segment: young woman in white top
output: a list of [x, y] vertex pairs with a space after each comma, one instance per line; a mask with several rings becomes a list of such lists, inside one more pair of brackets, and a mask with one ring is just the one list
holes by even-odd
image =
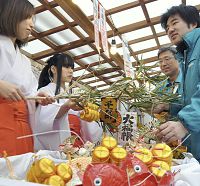
[[[33, 5], [27, 0], [1, 0], [0, 3], [0, 154], [6, 151], [8, 155], [15, 155], [33, 151], [33, 138], [17, 139], [17, 137], [31, 134], [32, 133], [30, 125], [34, 125], [35, 101], [27, 101], [25, 96], [36, 96], [37, 90], [37, 81], [31, 69], [31, 64], [28, 58], [23, 55], [20, 51], [20, 47], [24, 45], [28, 41], [28, 37], [33, 29], [34, 25], [33, 21], [34, 9]], [[52, 103], [53, 99], [50, 98], [46, 98], [41, 101], [37, 101], [43, 104]], [[38, 96], [47, 96], [43, 93], [39, 93]]]
[[[79, 112], [82, 108], [79, 107], [74, 99], [60, 99], [55, 103], [50, 105], [44, 106], [38, 106], [36, 114], [36, 126], [33, 133], [38, 133], [45, 132], [49, 131], [49, 134], [41, 135], [37, 136], [38, 142], [39, 140], [38, 148], [45, 149], [54, 150], [58, 150], [60, 145], [65, 139], [71, 135], [70, 131], [76, 132], [79, 135], [85, 140], [93, 141], [97, 141], [101, 137], [102, 131], [98, 124], [94, 122], [89, 123], [81, 120], [79, 117]], [[65, 88], [65, 83], [70, 83], [73, 77], [74, 61], [70, 56], [62, 53], [58, 53], [60, 54], [56, 54], [47, 61], [47, 64], [42, 71], [39, 80], [39, 90], [47, 93], [52, 96], [54, 96], [60, 93], [63, 93]], [[65, 132], [62, 131], [58, 132], [51, 132], [57, 130], [68, 130]], [[76, 145], [80, 145], [82, 144], [76, 141]]]

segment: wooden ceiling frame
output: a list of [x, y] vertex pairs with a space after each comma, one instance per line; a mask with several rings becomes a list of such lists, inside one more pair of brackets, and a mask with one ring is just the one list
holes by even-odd
[[[108, 24], [111, 28], [113, 31], [115, 36], [119, 36], [119, 37], [122, 41], [123, 43], [123, 39], [121, 34], [117, 28], [116, 28], [114, 24], [108, 17], [109, 16], [106, 16], [106, 20]], [[137, 62], [138, 60], [138, 59], [136, 55], [135, 54], [135, 53], [129, 45], [128, 43], [128, 48], [130, 53], [134, 58]], [[112, 16], [111, 14], [110, 16]]]
[[[53, 43], [52, 44], [52, 40], [51, 42], [48, 38], [42, 37], [40, 38], [39, 39], [39, 40], [54, 50], [56, 50], [57, 46]], [[33, 36], [36, 36], [40, 34], [38, 33], [37, 32], [33, 30], [32, 32], [31, 32]]]
[[[123, 26], [119, 28], [118, 27], [118, 32], [121, 34], [127, 33], [133, 31], [144, 28], [149, 26], [149, 24], [145, 21], [139, 21], [141, 22], [134, 23], [127, 26]], [[81, 39], [79, 40], [78, 40], [62, 45], [59, 46], [58, 52], [63, 52], [61, 51], [69, 50], [83, 46], [87, 44], [87, 41]], [[36, 53], [32, 55], [34, 60], [35, 60], [41, 59], [52, 55], [55, 53], [51, 50], [49, 49], [41, 52]], [[154, 25], [159, 23], [160, 17], [161, 16], [158, 16], [151, 19], [151, 23]], [[112, 30], [107, 32], [108, 34], [108, 38], [109, 38], [113, 36], [113, 32]], [[93, 38], [92, 41], [90, 42], [94, 42]], [[85, 38], [88, 39], [89, 37]], [[91, 21], [90, 23], [92, 24]], [[93, 29], [92, 30], [93, 32]]]
[[[93, 67], [98, 66], [96, 65], [108, 63], [108, 61], [107, 60], [103, 60], [101, 61], [97, 61], [90, 64], [85, 65], [84, 67], [84, 69], [89, 67], [87, 66]], [[75, 71], [82, 70], [82, 68], [78, 67], [73, 70]], [[112, 62], [112, 59], [110, 59], [110, 62]]]
[[[87, 18], [82, 12], [79, 8], [80, 7], [74, 6], [76, 10], [72, 10], [72, 12], [76, 12], [77, 14], [81, 14], [79, 15], [78, 16], [78, 17], [81, 16], [83, 17], [83, 19]], [[91, 33], [87, 35], [93, 34], [91, 35], [94, 36], [94, 32], [93, 25], [88, 19], [87, 22], [88, 26], [89, 24], [88, 32], [92, 32]], [[67, 3], [65, 4], [65, 2], [62, 1], [58, 2], [60, 1], [56, 2], [59, 4], [60, 3], [64, 3], [64, 5], [63, 5], [60, 6], [62, 7], [64, 11], [67, 8], [65, 7], [67, 5], [67, 7], [70, 3], [71, 2], [70, 9], [72, 5], [74, 5], [71, 1]], [[104, 54], [102, 53], [100, 54], [103, 59], [109, 61], [110, 61], [108, 57]], [[116, 61], [116, 56], [111, 56], [114, 58], [115, 62], [121, 63], [122, 61], [122, 59], [117, 59]], [[89, 44], [91, 48], [97, 52], [97, 51], [96, 47], [92, 44], [88, 43]], [[114, 67], [116, 67], [115, 63], [111, 62], [109, 62], [110, 65]], [[85, 19], [82, 24], [83, 24], [83, 28], [84, 27]], [[121, 75], [124, 73], [120, 72]], [[121, 58], [119, 54], [118, 57], [120, 57]], [[117, 60], [121, 60], [120, 62]], [[106, 82], [110, 84], [108, 81]], [[63, 6], [64, 6], [63, 8], [62, 6]], [[122, 69], [122, 66], [121, 67]]]
[[[150, 35], [142, 37], [132, 40], [129, 40], [128, 43], [130, 45], [145, 41], [147, 40], [154, 39], [154, 35]], [[157, 37], [165, 36], [166, 34], [166, 32], [159, 32], [161, 33], [157, 33]], [[117, 44], [117, 48], [121, 48], [122, 47], [122, 43], [118, 43], [120, 44]]]
[[[79, 38], [83, 38], [87, 42], [83, 44], [87, 44], [91, 46], [90, 47], [96, 51], [96, 54], [98, 53], [96, 48], [93, 44], [89, 43], [91, 42], [90, 40], [92, 39], [88, 38], [85, 38], [77, 29], [72, 27], [70, 24], [70, 22], [61, 15], [59, 11], [55, 10], [53, 11], [51, 7], [52, 5], [48, 3], [48, 2], [44, 0], [40, 0], [40, 1], [43, 5], [47, 9], [53, 14], [62, 22], [65, 24], [67, 23], [68, 24], [64, 26], [68, 26], [68, 28], [74, 32]], [[116, 65], [109, 60], [109, 58], [108, 58], [103, 54], [101, 54], [102, 56], [105, 60], [109, 61], [111, 62], [109, 62], [111, 66], [115, 67]], [[72, 44], [68, 43], [67, 46], [71, 46], [70, 45], [74, 47], [74, 46], [79, 47], [73, 44], [75, 43]], [[69, 49], [68, 49], [63, 46], [61, 49], [64, 50], [71, 50]], [[86, 55], [82, 55], [82, 58], [89, 56], [88, 54], [84, 54]], [[92, 55], [95, 54], [95, 52], [91, 52], [93, 53], [88, 53]], [[33, 58], [35, 60], [37, 59], [34, 55]], [[122, 74], [124, 73], [119, 73]], [[83, 43], [82, 41], [81, 43]], [[51, 52], [53, 52], [52, 50]]]
[[[51, 13], [53, 13], [62, 23], [66, 24], [70, 27], [68, 28], [72, 31], [80, 38], [83, 37], [81, 38], [85, 39], [82, 33], [75, 28], [70, 26], [70, 25], [67, 24], [69, 24], [69, 22], [65, 17], [61, 15], [59, 11], [55, 9], [50, 9], [52, 8], [48, 7], [48, 1], [46, 0], [40, 0], [40, 1], [43, 5], [47, 6], [47, 7]], [[83, 68], [86, 65], [80, 60], [78, 60], [82, 58], [83, 58], [83, 55], [84, 55], [85, 58], [86, 57], [88, 56], [85, 54], [86, 55], [83, 54], [80, 58], [77, 56], [78, 57], [74, 57], [74, 59], [79, 66]], [[88, 70], [92, 75], [93, 73], [96, 74], [92, 71], [94, 71], [89, 65], [87, 68], [87, 72]], [[110, 84], [112, 83], [108, 81], [110, 80], [106, 80], [105, 79], [105, 83], [109, 85]], [[87, 44], [94, 48], [91, 43], [89, 43], [86, 39]], [[92, 52], [93, 55], [97, 53], [97, 49], [96, 51], [92, 51]], [[102, 76], [99, 76], [98, 79], [104, 81], [101, 77]], [[69, 51], [68, 53], [71, 55], [72, 55]], [[90, 55], [91, 53], [91, 52], [89, 53]]]
[[[85, 83], [90, 84], [100, 81], [104, 81], [105, 84], [96, 87], [100, 87], [108, 85], [112, 83], [110, 80], [112, 78], [116, 78], [124, 75], [123, 71], [123, 62], [122, 57], [118, 53], [115, 57], [111, 55], [112, 59], [109, 59], [101, 50], [101, 62], [97, 61], [88, 65], [84, 63], [81, 59], [98, 54], [98, 52], [94, 44], [94, 36], [93, 25], [91, 21], [93, 19], [93, 15], [87, 16], [83, 13], [79, 7], [74, 4], [70, 0], [66, 2], [62, 0], [56, 0], [49, 2], [46, 0], [37, 0], [43, 4], [35, 9], [36, 14], [42, 13], [47, 10], [57, 17], [63, 24], [57, 27], [50, 29], [46, 31], [42, 32], [33, 31], [29, 41], [33, 41], [38, 39], [45, 44], [51, 48], [34, 54], [30, 54], [25, 51], [23, 53], [34, 60], [43, 65], [44, 64], [41, 59], [48, 57], [58, 52], [63, 52], [77, 48], [82, 46], [89, 45], [93, 51], [92, 51], [75, 56], [73, 56], [76, 62], [80, 67], [76, 67], [74, 71], [79, 71], [86, 68], [90, 73], [84, 75], [83, 79], [90, 78], [96, 76], [99, 78]], [[158, 38], [167, 34], [164, 32], [156, 33], [154, 25], [159, 24], [160, 20], [160, 16], [150, 18], [146, 6], [147, 3], [153, 2], [158, 0], [140, 0], [129, 3], [110, 9], [106, 11], [107, 22], [112, 30], [107, 32], [108, 38], [113, 37], [113, 30], [115, 30], [115, 34], [120, 36], [122, 34], [138, 30], [143, 28], [150, 27], [153, 34], [128, 41], [128, 45], [130, 45], [151, 39], [155, 39], [157, 46], [136, 51], [129, 47], [131, 55], [137, 60], [137, 55], [159, 49], [159, 48], [165, 45], [161, 45]], [[133, 8], [137, 7], [141, 6], [142, 9], [145, 16], [145, 20], [117, 28], [113, 25], [111, 20], [109, 18], [110, 15]], [[68, 29], [69, 29], [76, 35], [81, 39], [74, 41], [59, 46], [51, 39], [47, 37], [53, 34], [62, 31]], [[106, 63], [110, 64], [114, 68], [108, 68], [102, 72], [95, 71], [93, 67], [97, 66], [100, 64], [104, 64]], [[75, 21], [70, 22], [55, 8], [59, 6]], [[148, 59], [143, 59], [143, 64], [150, 64], [153, 62], [157, 61], [157, 57], [146, 58]], [[80, 26], [90, 37], [86, 37], [74, 26]], [[104, 78], [104, 74], [108, 74], [117, 71], [118, 74], [105, 77]], [[121, 43], [117, 44], [117, 48], [123, 47]], [[160, 72], [161, 71], [156, 71], [158, 72], [149, 73], [149, 76]], [[186, 0], [182, 0], [182, 4], [186, 4]], [[200, 9], [200, 4], [196, 6], [199, 11]], [[137, 66], [137, 61], [132, 64]], [[119, 68], [115, 66], [117, 64]], [[80, 78], [76, 77], [75, 79]]]
[[[138, 29], [144, 28], [150, 26], [148, 25], [147, 25], [146, 21], [139, 21], [141, 22], [134, 23], [130, 25], [128, 26], [130, 27], [125, 26], [118, 29], [120, 33], [125, 33], [137, 30]], [[80, 40], [76, 40], [78, 41], [71, 42], [67, 44], [63, 45], [61, 45], [60, 49], [60, 53], [61, 52], [65, 50], [71, 50], [71, 49], [86, 45], [87, 43], [86, 41]], [[33, 56], [37, 56], [39, 57], [35, 57], [34, 61], [35, 60], [42, 59], [42, 58], [47, 57], [54, 54], [52, 50], [48, 50], [44, 51], [44, 53], [46, 55], [40, 55], [42, 54], [41, 52], [34, 54], [33, 55]], [[150, 19], [151, 25], [159, 24], [160, 16], [158, 16]], [[108, 37], [112, 37], [113, 34], [112, 31], [108, 31]], [[49, 34], [43, 34], [44, 32], [41, 33], [37, 35], [40, 35], [42, 37], [46, 36]], [[142, 41], [144, 40], [139, 38], [136, 40], [132, 42], [138, 42]], [[152, 40], [151, 36], [147, 36], [142, 38], [148, 40], [148, 37], [150, 37]], [[197, 9], [200, 10], [200, 5], [196, 5]], [[166, 35], [163, 31], [161, 36], [162, 36]], [[94, 40], [92, 38], [90, 42], [94, 42]], [[45, 32], [47, 33], [49, 31]], [[53, 30], [52, 28], [51, 30]], [[52, 31], [51, 33], [53, 33]], [[87, 39], [89, 39], [88, 37]], [[120, 44], [119, 45], [120, 47]]]
[[[104, 77], [102, 78], [106, 80], [118, 77], [122, 77], [118, 75], [120, 74], [115, 74], [117, 75], [113, 75], [108, 77]], [[92, 83], [98, 82], [100, 81], [95, 80], [84, 82], [87, 83], [88, 85]]]
[[[113, 71], [113, 68], [108, 68], [103, 70], [97, 71], [93, 71], [93, 72], [89, 74], [85, 74], [81, 79], [82, 80], [87, 78], [91, 78], [96, 76], [97, 77], [99, 78], [100, 76], [105, 74], [115, 72], [121, 69], [119, 68], [121, 67], [116, 67]], [[80, 77], [78, 77], [73, 78], [76, 79]], [[104, 81], [103, 79], [102, 81]]]
[[[140, 6], [140, 3], [136, 1], [126, 4], [110, 9], [106, 11], [106, 14], [107, 16], [110, 15], [123, 11], [136, 7]], [[41, 34], [37, 37], [44, 37], [54, 33], [62, 31], [69, 28], [67, 27], [69, 26], [63, 25], [56, 27], [52, 29], [39, 33]], [[42, 5], [40, 6], [35, 8], [36, 10], [36, 14], [47, 10], [44, 5]], [[57, 6], [58, 6], [58, 4], [54, 2], [50, 2], [49, 5], [49, 7], [53, 8]], [[74, 20], [73, 22], [69, 22], [69, 24], [71, 27], [78, 26], [78, 25]], [[32, 41], [39, 38], [36, 37], [31, 37], [30, 36], [29, 41]], [[145, 4], [155, 1], [157, 0], [145, 0]], [[89, 16], [88, 17], [92, 22], [93, 18], [93, 15]], [[43, 11], [38, 11], [38, 9], [42, 10]]]
[[[120, 7], [116, 7], [115, 9], [106, 10], [106, 21], [111, 28], [115, 36], [117, 35], [122, 41], [123, 43], [123, 39], [121, 34], [114, 24], [113, 20], [112, 19], [112, 14], [121, 12], [128, 9], [134, 8], [140, 6], [140, 3], [137, 1], [135, 1], [121, 6]], [[133, 50], [129, 45], [128, 43], [128, 49], [131, 55], [133, 56], [136, 61], [138, 61], [138, 57], [137, 56]], [[156, 0], [145, 0], [145, 3], [147, 3], [155, 1]], [[92, 0], [91, 0], [92, 2], [94, 1]], [[109, 15], [110, 17], [110, 18], [108, 17]]]
[[[60, 7], [64, 10], [76, 21], [80, 21], [79, 25], [84, 29], [86, 29], [86, 34], [88, 31], [88, 35], [92, 38], [94, 38], [94, 34], [93, 25], [86, 16], [80, 9], [80, 8], [75, 5], [70, 1], [67, 2], [67, 3], [64, 1], [55, 0], [56, 3], [60, 5]], [[118, 65], [123, 69], [123, 65], [122, 61], [121, 56], [117, 55], [119, 56], [115, 55], [117, 56], [111, 56]], [[37, 54], [35, 54], [33, 55], [34, 59], [39, 59]], [[82, 18], [85, 21], [81, 21]], [[81, 19], [79, 17], [81, 16], [82, 17]], [[46, 57], [46, 53], [45, 51], [45, 55]], [[75, 14], [77, 15], [74, 15]], [[85, 27], [87, 28], [84, 28]], [[52, 54], [52, 51], [51, 52]]]
[[[156, 57], [151, 57], [143, 60], [143, 64], [146, 64], [144, 65], [149, 64], [153, 62], [157, 61], [157, 57], [155, 56]], [[112, 75], [105, 78], [107, 79], [112, 79], [110, 78], [120, 77], [120, 75]], [[135, 62], [133, 62], [134, 66], [135, 66], [138, 64]], [[84, 77], [81, 79], [85, 79], [88, 77]], [[92, 76], [89, 76], [90, 79]], [[111, 72], [110, 69], [109, 72]], [[160, 71], [157, 72], [160, 73]], [[87, 83], [89, 84], [88, 81]], [[102, 77], [104, 78], [106, 77]]]
[[149, 25], [154, 36], [154, 38], [158, 47], [160, 47], [160, 43], [157, 36], [154, 26], [151, 24], [151, 20], [147, 10], [146, 6], [144, 2], [144, 0], [139, 0], [140, 3], [144, 14], [148, 24], [149, 24]]
[[[43, 12], [47, 10], [46, 7], [47, 6], [44, 6], [41, 2], [42, 5], [35, 8], [35, 14], [38, 14]], [[52, 8], [54, 8], [58, 6], [58, 4], [53, 1], [51, 1], [50, 3], [49, 1], [49, 6]]]
[[[70, 30], [73, 31], [79, 38], [83, 37], [81, 38], [85, 39], [81, 32], [76, 29], [77, 28], [72, 27], [69, 25], [69, 21], [56, 9], [55, 8], [51, 8], [48, 1], [46, 0], [40, 0], [38, 1], [46, 7], [46, 9], [47, 9], [55, 16], [65, 25], [69, 26]], [[82, 67], [84, 66], [84, 63], [80, 60], [78, 60], [80, 59], [76, 57], [74, 58], [77, 64]], [[93, 68], [92, 70], [89, 66], [87, 69], [87, 71], [88, 71], [92, 73], [93, 73]], [[59, 46], [55, 49], [54, 49], [56, 53], [57, 53], [59, 49], [58, 50]], [[112, 83], [107, 80], [104, 81], [108, 84], [110, 84]], [[97, 52], [93, 51], [92, 53], [93, 55]], [[85, 43], [90, 44], [87, 40], [85, 41], [87, 42]], [[68, 53], [72, 56], [72, 55], [69, 51]], [[33, 55], [33, 59], [35, 59], [34, 57]], [[87, 57], [87, 55], [84, 56]], [[101, 79], [101, 77], [98, 78]], [[65, 52], [64, 50], [63, 52]]]
[[[109, 9], [106, 13], [107, 16], [113, 14], [127, 10], [133, 8], [140, 6], [140, 3], [138, 1], [134, 1], [134, 2], [129, 3], [113, 8]], [[38, 14], [43, 12], [47, 10], [45, 6], [43, 5], [36, 7], [35, 10], [35, 14]], [[58, 4], [56, 2], [52, 1], [53, 2], [49, 2], [49, 6], [52, 8], [54, 8], [58, 6]], [[144, 0], [145, 4], [150, 3], [158, 0]], [[70, 22], [71, 26], [77, 26], [78, 24], [73, 21], [74, 22]], [[92, 22], [93, 18], [93, 15], [91, 15], [89, 16], [88, 17]], [[60, 31], [62, 31], [61, 29]]]

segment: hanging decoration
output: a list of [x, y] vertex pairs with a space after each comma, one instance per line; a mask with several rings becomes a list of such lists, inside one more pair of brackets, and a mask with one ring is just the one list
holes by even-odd
[[128, 47], [128, 42], [123, 34], [122, 39], [123, 37], [122, 42], [123, 53], [124, 65], [124, 69], [126, 77], [132, 77], [130, 78], [134, 79], [134, 72], [132, 64], [130, 57], [130, 53]]
[[101, 38], [103, 49], [107, 56], [109, 57], [108, 41], [107, 36], [106, 21], [105, 11], [104, 7], [100, 4], [99, 4], [100, 20], [100, 26]]
[[100, 50], [99, 35], [99, 4], [98, 0], [93, 0], [93, 10], [94, 14], [93, 12], [94, 16], [94, 28], [95, 40], [95, 44], [99, 54], [100, 54]]

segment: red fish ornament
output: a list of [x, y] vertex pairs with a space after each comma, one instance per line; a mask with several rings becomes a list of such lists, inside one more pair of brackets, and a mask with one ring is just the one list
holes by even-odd
[[127, 186], [127, 175], [125, 171], [120, 169], [119, 167], [113, 164], [105, 163], [103, 164], [90, 164], [85, 171], [83, 178], [83, 186]]

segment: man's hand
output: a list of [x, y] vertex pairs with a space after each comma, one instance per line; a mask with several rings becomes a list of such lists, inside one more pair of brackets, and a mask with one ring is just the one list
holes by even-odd
[[180, 122], [169, 121], [165, 123], [160, 126], [159, 127], [157, 133], [156, 131], [156, 136], [161, 140], [164, 142], [168, 143], [178, 140], [180, 140], [185, 137], [188, 133], [187, 129], [183, 126], [181, 122]]
[[0, 97], [4, 98], [8, 100], [15, 101], [25, 100], [25, 98], [23, 94], [19, 88], [20, 87], [18, 87], [15, 85], [5, 81], [0, 80]]
[[153, 109], [153, 113], [156, 114], [158, 114], [164, 111], [169, 111], [169, 104], [165, 104], [164, 103], [156, 105]]
[[44, 97], [45, 98], [36, 100], [38, 103], [44, 106], [49, 104], [53, 104], [51, 103], [55, 102], [55, 99], [47, 94], [43, 92], [40, 92], [36, 95], [40, 97]]

